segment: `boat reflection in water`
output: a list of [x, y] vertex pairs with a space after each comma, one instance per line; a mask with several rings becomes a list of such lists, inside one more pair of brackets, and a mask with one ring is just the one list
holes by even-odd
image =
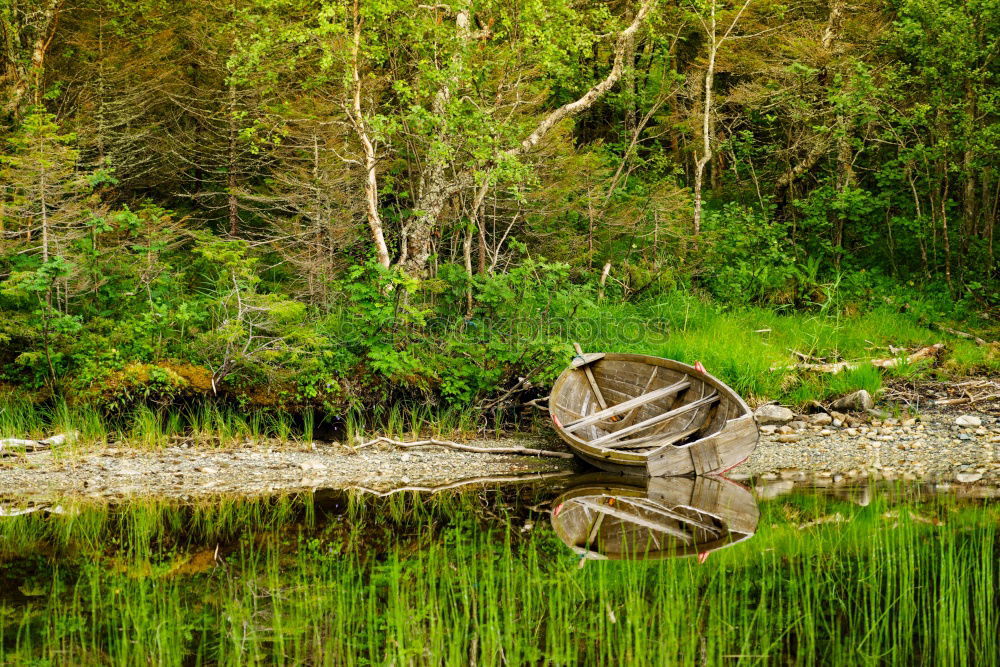
[[748, 539], [755, 533], [759, 517], [756, 501], [749, 490], [727, 479], [713, 476], [644, 478], [602, 473], [583, 475], [572, 486], [553, 501], [551, 515], [552, 526], [561, 540], [584, 558], [601, 559], [654, 559], [697, 555], [701, 561], [711, 552]]

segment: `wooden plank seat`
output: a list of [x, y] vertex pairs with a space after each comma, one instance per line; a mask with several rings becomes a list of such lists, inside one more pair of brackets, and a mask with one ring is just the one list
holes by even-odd
[[590, 446], [608, 446], [607, 443], [613, 443], [623, 439], [628, 435], [645, 429], [685, 413], [711, 404], [719, 400], [719, 396], [716, 392], [708, 396], [698, 399], [673, 410], [657, 415], [638, 423], [589, 441]]
[[582, 508], [601, 514], [605, 514], [611, 517], [652, 530], [665, 533], [689, 543], [694, 540], [689, 534], [672, 526], [639, 517], [631, 513], [618, 510], [608, 505], [594, 501], [588, 498], [581, 498], [575, 500]]
[[676, 394], [690, 387], [691, 383], [685, 379], [672, 385], [655, 390], [589, 415], [565, 424], [563, 428], [568, 432], [575, 432], [585, 427], [618, 415], [633, 409], [673, 394]]

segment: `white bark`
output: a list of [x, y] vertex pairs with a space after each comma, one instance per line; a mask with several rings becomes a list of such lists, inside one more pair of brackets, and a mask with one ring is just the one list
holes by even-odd
[[389, 268], [391, 262], [384, 234], [384, 229], [378, 205], [377, 157], [374, 144], [366, 128], [362, 111], [361, 99], [360, 46], [361, 22], [359, 0], [354, 0], [353, 11], [354, 32], [352, 47], [352, 64], [353, 90], [352, 107], [347, 114], [363, 147], [365, 176], [365, 197], [368, 222], [376, 249], [377, 260], [384, 268]]
[[551, 112], [519, 146], [507, 151], [511, 155], [522, 154], [531, 150], [561, 121], [587, 110], [616, 84], [621, 77], [625, 64], [625, 56], [629, 50], [629, 46], [643, 22], [656, 3], [656, 0], [643, 0], [631, 24], [620, 33], [616, 41], [612, 68], [606, 78], [587, 91], [582, 97]]
[[832, 47], [838, 32], [845, 4], [843, 0], [832, 0], [830, 4], [830, 12], [828, 18], [828, 22], [821, 39], [821, 43], [824, 49], [828, 50]]
[[714, 80], [715, 66], [719, 43], [716, 38], [716, 6], [713, 0], [711, 10], [709, 39], [710, 39], [708, 59], [704, 80], [704, 89], [702, 107], [702, 137], [703, 141], [702, 154], [696, 161], [695, 171], [693, 224], [693, 232], [696, 237], [700, 234], [702, 214], [704, 173], [705, 168], [713, 156], [711, 141], [710, 122], [712, 107], [712, 91]]
[[702, 154], [697, 159], [695, 166], [693, 232], [696, 237], [700, 234], [702, 218], [704, 178], [705, 168], [713, 158], [711, 120], [713, 105], [713, 87], [717, 56], [722, 45], [731, 35], [752, 0], [745, 1], [722, 36], [718, 35], [717, 18], [718, 8], [716, 0], [711, 0], [708, 19], [702, 21], [709, 44], [708, 59], [704, 80], [701, 126], [702, 138]]
[[[447, 172], [448, 162], [442, 155], [430, 158], [426, 170], [421, 176], [421, 188], [415, 207], [417, 214], [406, 223], [403, 235], [404, 240], [399, 262], [410, 275], [420, 275], [426, 271], [427, 261], [431, 251], [431, 237], [441, 213], [449, 198], [456, 190]], [[446, 116], [453, 89], [460, 83], [459, 78], [463, 53], [459, 49], [452, 58], [453, 71], [435, 94], [431, 107], [432, 113], [441, 123], [437, 138], [438, 143], [446, 145], [448, 141]], [[463, 50], [470, 37], [470, 11], [462, 8], [456, 15], [456, 33]]]

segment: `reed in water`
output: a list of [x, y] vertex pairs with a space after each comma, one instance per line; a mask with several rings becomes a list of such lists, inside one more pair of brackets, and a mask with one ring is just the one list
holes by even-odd
[[582, 563], [555, 535], [541, 510], [554, 494], [544, 489], [521, 488], [380, 499], [346, 495], [188, 504], [132, 500], [113, 510], [98, 506], [64, 506], [65, 514], [36, 513], [0, 519], [0, 664], [373, 664], [773, 664], [997, 664], [1000, 511], [996, 504], [961, 504], [949, 498], [914, 499], [878, 496], [865, 507], [827, 496], [793, 496], [762, 503], [758, 535], [712, 555], [703, 565], [693, 558]]

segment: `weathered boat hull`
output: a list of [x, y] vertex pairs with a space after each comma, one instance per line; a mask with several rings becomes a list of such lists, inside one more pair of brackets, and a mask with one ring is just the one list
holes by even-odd
[[593, 465], [607, 471], [656, 476], [702, 475], [722, 472], [736, 466], [750, 456], [759, 438], [759, 432], [751, 411], [742, 398], [721, 381], [700, 369], [675, 361], [646, 355], [609, 353], [578, 356], [556, 381], [549, 402], [550, 415], [557, 432], [576, 454]]

